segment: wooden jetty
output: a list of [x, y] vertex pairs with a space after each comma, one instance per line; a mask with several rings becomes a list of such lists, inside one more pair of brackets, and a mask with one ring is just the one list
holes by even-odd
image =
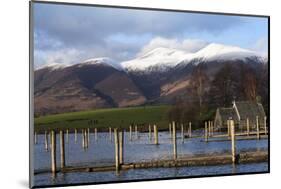
[[[222, 165], [233, 164], [232, 154], [227, 153], [221, 154], [200, 154], [192, 156], [182, 156], [177, 158], [176, 160], [172, 159], [155, 160], [139, 162], [129, 163], [124, 163], [118, 167], [120, 172], [120, 170], [136, 169], [153, 168], [160, 168], [181, 167], [204, 166], [209, 166]], [[236, 155], [236, 163], [240, 164], [265, 162], [268, 161], [268, 151], [255, 151], [253, 152], [247, 152], [241, 153]], [[57, 173], [58, 171], [66, 173], [71, 172], [94, 172], [115, 171], [116, 167], [113, 165], [109, 166], [92, 167], [86, 166], [82, 167], [76, 166], [78, 167], [67, 166], [62, 169], [57, 168]], [[35, 171], [35, 174], [48, 173], [52, 170], [41, 170]]]
[[[206, 121], [203, 135], [200, 136], [195, 134], [191, 135], [192, 131], [192, 124], [190, 121], [188, 124], [187, 134], [188, 138], [202, 138], [204, 142], [223, 141], [227, 140], [231, 142], [231, 146], [229, 148], [230, 153], [218, 154], [204, 154], [193, 156], [187, 156], [183, 154], [178, 154], [177, 147], [178, 144], [177, 139], [177, 125], [180, 126], [182, 144], [184, 140], [184, 128], [182, 123], [180, 124], [173, 122], [169, 124], [169, 135], [172, 136], [171, 141], [172, 141], [173, 155], [171, 159], [165, 159], [153, 160], [145, 162], [137, 162], [133, 163], [129, 162], [124, 162], [124, 134], [125, 130], [123, 129], [114, 128], [115, 166], [89, 167], [73, 167], [66, 164], [65, 157], [65, 133], [67, 142], [68, 144], [68, 129], [64, 133], [63, 129], [59, 131], [60, 147], [59, 145], [60, 157], [60, 167], [57, 166], [56, 153], [56, 131], [51, 129], [50, 144], [51, 163], [50, 170], [45, 171], [54, 173], [59, 171], [64, 172], [86, 171], [90, 172], [101, 171], [110, 171], [114, 170], [117, 171], [135, 168], [146, 168], [169, 167], [192, 166], [203, 166], [227, 164], [263, 162], [268, 160], [268, 151], [256, 151], [237, 153], [236, 146], [236, 140], [256, 139], [257, 140], [268, 137], [268, 133], [266, 125], [262, 131], [259, 127], [259, 121], [257, 116], [256, 126], [257, 124], [256, 131], [250, 131], [248, 121], [247, 122], [247, 128], [246, 132], [241, 132], [239, 133], [235, 131], [235, 125], [234, 120], [227, 120], [227, 134], [217, 134], [214, 130], [214, 125], [212, 121]], [[159, 146], [158, 126], [154, 124], [149, 124], [148, 131], [149, 131], [148, 136], [149, 142]], [[85, 151], [89, 148], [90, 134], [89, 128], [81, 130], [82, 147]], [[132, 127], [130, 124], [129, 131], [129, 141], [132, 141]], [[135, 124], [135, 135], [137, 141], [138, 137], [138, 126]], [[97, 128], [94, 128], [94, 135], [96, 141], [98, 139]], [[77, 129], [75, 129], [75, 144], [77, 141]], [[152, 140], [152, 125], [153, 125], [154, 142]], [[110, 141], [112, 131], [110, 126], [109, 131]], [[48, 142], [46, 139], [46, 131], [45, 134], [45, 146]], [[34, 171], [38, 174], [43, 171]], [[35, 137], [37, 140], [37, 133], [35, 133]]]

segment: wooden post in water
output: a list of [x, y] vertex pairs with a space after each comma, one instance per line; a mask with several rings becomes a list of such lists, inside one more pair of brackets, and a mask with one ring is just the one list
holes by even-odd
[[52, 130], [51, 133], [51, 170], [54, 175], [56, 172], [56, 134], [54, 130]]
[[158, 129], [156, 125], [154, 123], [154, 142], [157, 146], [159, 144], [158, 141]]
[[64, 137], [64, 131], [62, 130], [60, 130], [60, 159], [61, 169], [64, 169], [65, 165], [65, 152]]
[[37, 132], [35, 130], [34, 135], [34, 144], [37, 144]]
[[171, 123], [169, 123], [169, 131], [170, 137], [172, 140], [172, 130]]
[[139, 126], [135, 125], [135, 138], [138, 139], [138, 127]]
[[173, 131], [173, 145], [174, 159], [175, 161], [177, 158], [177, 142], [176, 127], [174, 120], [172, 123]]
[[189, 122], [189, 136], [191, 139], [192, 135], [192, 124], [193, 123]]
[[82, 128], [81, 132], [82, 146], [83, 149], [85, 149], [85, 144], [84, 141], [85, 143], [84, 138], [84, 130]]
[[151, 125], [149, 123], [149, 139], [150, 141], [152, 137], [151, 136]]
[[115, 163], [116, 171], [119, 171], [120, 166], [119, 153], [119, 139], [118, 132], [117, 128], [114, 128], [114, 132], [115, 146]]
[[208, 123], [209, 122], [205, 121], [205, 142], [208, 142]]
[[84, 133], [84, 129], [82, 129], [81, 134], [82, 144], [82, 148], [85, 149], [85, 144]]
[[129, 129], [129, 138], [131, 142], [132, 140], [132, 126], [130, 124]]
[[227, 127], [228, 133], [228, 137], [230, 137], [230, 133], [231, 135], [230, 130], [230, 120], [227, 120]]
[[184, 143], [184, 127], [182, 123], [181, 125], [181, 135], [182, 143]]
[[119, 133], [119, 161], [121, 166], [124, 162], [124, 154], [123, 150], [124, 144], [124, 135], [122, 129]]
[[209, 136], [212, 136], [212, 121], [209, 121]]
[[250, 132], [249, 119], [248, 117], [246, 120], [247, 132], [247, 136], [249, 136]]
[[211, 136], [213, 136], [214, 128], [213, 121], [211, 121]]
[[87, 138], [86, 133], [86, 129], [83, 129], [83, 134], [84, 146], [85, 150], [87, 147], [87, 143], [86, 136]]
[[87, 130], [85, 128], [84, 133], [85, 147], [88, 148], [89, 144], [88, 143]]
[[95, 141], [99, 140], [98, 139], [97, 128], [94, 129], [95, 133]]
[[48, 135], [46, 130], [45, 133], [45, 150], [48, 151]]
[[256, 132], [257, 136], [258, 141], [260, 138], [259, 125], [259, 118], [260, 117], [256, 116], [256, 124], [257, 134]]
[[267, 134], [267, 120], [266, 122], [267, 118], [265, 115], [264, 120], [264, 130], [266, 136]]
[[210, 135], [213, 136], [213, 121], [210, 121], [211, 128]]
[[77, 129], [75, 127], [75, 137], [74, 135], [75, 139], [75, 145], [77, 142]]
[[230, 120], [231, 137], [231, 141], [232, 157], [232, 163], [235, 163], [236, 161], [236, 151], [235, 136], [235, 128], [234, 121], [232, 120]]
[[211, 135], [211, 121], [208, 121], [208, 137], [212, 136]]
[[89, 140], [88, 139], [89, 135], [88, 137], [88, 132], [85, 128], [85, 138], [87, 146], [86, 146], [88, 149], [89, 145]]

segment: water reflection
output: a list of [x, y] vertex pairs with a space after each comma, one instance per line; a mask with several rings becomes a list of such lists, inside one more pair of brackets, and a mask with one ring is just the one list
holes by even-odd
[[229, 165], [210, 166], [190, 167], [166, 168], [137, 169], [133, 169], [125, 171], [121, 171], [117, 176], [115, 171], [103, 172], [94, 173], [94, 172], [69, 173], [65, 174], [59, 173], [57, 175], [54, 179], [49, 179], [50, 174], [40, 174], [35, 176], [35, 182], [36, 186], [48, 185], [65, 184], [69, 184], [89, 183], [102, 182], [119, 181], [142, 180], [144, 179], [147, 180], [159, 178], [171, 178], [195, 176], [205, 176], [240, 173], [266, 172], [268, 171], [268, 163], [255, 163], [253, 164], [239, 164], [235, 166]]
[[[267, 163], [260, 164], [238, 165], [216, 166], [194, 167], [170, 168], [164, 168], [122, 171], [117, 173], [115, 171], [111, 172], [87, 173], [70, 173], [64, 174], [60, 173], [55, 176], [51, 174], [39, 174], [35, 176], [35, 181], [36, 185], [46, 185], [70, 183], [96, 182], [137, 179], [147, 179], [184, 176], [190, 176], [216, 174], [227, 174], [244, 172], [267, 171]], [[89, 134], [88, 149], [82, 148], [83, 140], [82, 134], [78, 132], [75, 137], [75, 133], [68, 133], [68, 141], [65, 145], [65, 160], [67, 166], [93, 166], [114, 165], [114, 137], [107, 132], [93, 132]], [[145, 133], [137, 132], [138, 138], [132, 132], [132, 142], [130, 138], [128, 131], [124, 136], [124, 163], [146, 161], [160, 159], [169, 159], [173, 157], [173, 147], [169, 132], [159, 132], [159, 145], [154, 145], [153, 135], [149, 139], [149, 133]], [[216, 153], [225, 152], [230, 153], [231, 147], [230, 141], [218, 141], [205, 143], [204, 138], [185, 138], [183, 144], [179, 133], [178, 133], [177, 148], [179, 158], [186, 155], [191, 155], [207, 153]], [[37, 135], [37, 143], [34, 147], [34, 165], [36, 171], [50, 169], [50, 151], [45, 151], [45, 135]], [[253, 150], [262, 150], [267, 149], [268, 141], [266, 138], [261, 140], [239, 140], [236, 142], [237, 146], [237, 152]], [[202, 131], [195, 131], [192, 136], [203, 136]], [[57, 166], [60, 167], [59, 152], [59, 148], [57, 148]], [[59, 146], [59, 137], [57, 134], [57, 146]], [[49, 135], [47, 135], [48, 141], [50, 141]]]

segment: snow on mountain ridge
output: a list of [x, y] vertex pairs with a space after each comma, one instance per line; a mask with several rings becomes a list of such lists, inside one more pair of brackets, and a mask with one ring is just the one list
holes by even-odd
[[44, 64], [44, 65], [37, 68], [34, 70], [38, 70], [46, 68], [52, 70], [62, 69], [68, 67], [72, 65], [60, 63], [47, 63], [49, 64]]
[[131, 70], [135, 70], [133, 69], [140, 70], [144, 70], [150, 67], [160, 66], [165, 67], [171, 67], [176, 66], [179, 61], [186, 55], [186, 52], [179, 50], [160, 47], [159, 47], [135, 59], [123, 62], [121, 62], [121, 66], [126, 69]]
[[99, 57], [97, 58], [91, 58], [83, 61], [82, 64], [83, 64], [86, 63], [84, 64], [91, 63], [101, 63], [114, 61], [110, 58], [106, 57]]
[[88, 59], [84, 61], [83, 62], [78, 64], [79, 66], [95, 64], [100, 64], [107, 65], [119, 70], [122, 70], [122, 67], [116, 62], [112, 59], [107, 57], [101, 57], [97, 58], [94, 58]]
[[223, 45], [221, 44], [211, 43], [202, 49], [194, 53], [186, 52], [185, 51], [171, 48], [159, 47], [154, 49], [139, 56], [134, 59], [126, 61], [119, 63], [110, 58], [106, 57], [102, 57], [89, 59], [84, 61], [77, 64], [69, 64], [55, 63], [47, 64], [35, 70], [46, 68], [53, 70], [60, 69], [72, 66], [78, 65], [78, 67], [85, 65], [96, 64], [107, 65], [119, 70], [136, 71], [152, 71], [150, 70], [164, 71], [169, 68], [177, 66], [179, 64], [188, 64], [197, 60], [204, 61], [237, 60], [235, 59], [244, 60], [247, 58], [254, 57], [258, 59], [262, 62], [267, 59], [267, 57], [257, 52], [246, 49], [240, 48], [241, 47]]
[[207, 46], [194, 54], [194, 58], [197, 57], [206, 59], [210, 60], [219, 59], [239, 59], [247, 57], [256, 56], [261, 56], [256, 52], [252, 51], [238, 47], [234, 46], [229, 46], [213, 43], [212, 43]]
[[52, 71], [65, 68], [68, 67], [76, 66], [81, 67], [85, 65], [91, 65], [98, 64], [110, 66], [116, 69], [121, 70], [122, 70], [122, 67], [116, 62], [110, 58], [106, 57], [98, 57], [100, 58], [96, 58], [88, 59], [80, 63], [74, 64], [70, 64], [56, 63], [52, 63], [46, 64], [34, 70], [46, 69], [45, 68], [52, 70]]
[[[180, 52], [180, 50], [169, 48], [161, 47], [157, 47], [159, 48], [156, 48], [146, 53], [142, 56], [139, 58], [145, 58], [151, 56], [155, 56], [155, 55], [159, 56], [160, 55], [164, 56], [168, 56], [173, 54], [177, 52]], [[182, 53], [184, 53], [183, 50]]]
[[170, 67], [173, 67], [181, 63], [187, 64], [195, 60], [211, 61], [216, 60], [232, 60], [239, 59], [243, 60], [250, 57], [263, 57], [260, 53], [234, 46], [229, 46], [215, 43], [211, 43], [202, 49], [194, 53], [190, 53], [182, 50], [172, 49], [161, 47], [155, 49], [143, 55], [132, 60], [126, 61], [121, 63], [121, 66], [125, 69], [131, 71], [135, 71], [153, 70], [153, 66], [154, 67], [162, 71]]

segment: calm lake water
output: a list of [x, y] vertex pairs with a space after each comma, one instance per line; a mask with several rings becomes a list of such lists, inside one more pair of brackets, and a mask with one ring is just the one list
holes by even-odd
[[[268, 170], [268, 164], [266, 163], [236, 165], [234, 168], [232, 165], [210, 166], [191, 167], [169, 168], [131, 169], [133, 170], [122, 171], [117, 175], [115, 171], [111, 172], [93, 172], [89, 173], [83, 172], [76, 173], [58, 174], [54, 178], [51, 173], [37, 174], [34, 178], [34, 185], [37, 186], [47, 185], [66, 184], [89, 183], [97, 182], [118, 181], [163, 178], [190, 176], [225, 174], [255, 172], [264, 172]], [[68, 142], [65, 136], [65, 153], [66, 165], [75, 166], [81, 166], [88, 165], [93, 166], [110, 165], [114, 165], [114, 149], [113, 134], [111, 142], [108, 133], [98, 133], [97, 140], [94, 136], [94, 132], [90, 134], [90, 140], [89, 147], [86, 151], [82, 147], [82, 136], [78, 132], [76, 144], [74, 140], [74, 134], [70, 133]], [[155, 159], [170, 159], [173, 155], [173, 148], [169, 132], [159, 132], [159, 141], [160, 145], [154, 145], [153, 140], [149, 140], [148, 133], [138, 133], [137, 137], [133, 132], [133, 140], [130, 142], [128, 133], [125, 133], [124, 146], [124, 159], [125, 163], [146, 161]], [[219, 141], [206, 143], [203, 138], [193, 138], [191, 139], [185, 138], [183, 144], [178, 132], [178, 157], [185, 155], [191, 155], [209, 153], [230, 152], [231, 146], [230, 141]], [[45, 170], [49, 170], [51, 165], [50, 158], [50, 151], [45, 151], [44, 135], [38, 135], [38, 144], [34, 145], [34, 167], [36, 171]], [[260, 140], [236, 140], [237, 152], [253, 150], [263, 150], [268, 148], [268, 139]], [[60, 166], [59, 153], [59, 137], [57, 134], [57, 166]], [[192, 134], [203, 136], [202, 131], [197, 131]]]

